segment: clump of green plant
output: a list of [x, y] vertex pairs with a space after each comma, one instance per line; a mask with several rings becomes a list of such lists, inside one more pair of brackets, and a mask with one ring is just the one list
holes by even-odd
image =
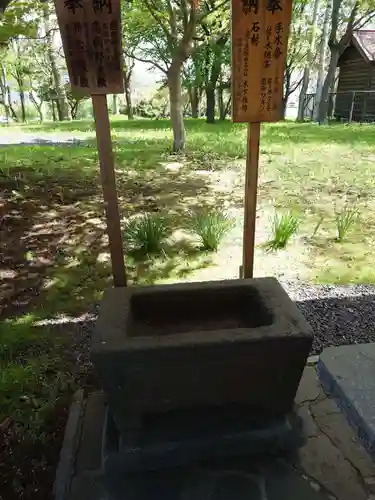
[[299, 219], [294, 215], [290, 212], [279, 214], [275, 212], [272, 222], [272, 234], [270, 240], [266, 243], [266, 248], [271, 251], [285, 248], [291, 237], [297, 233], [299, 226]]
[[131, 250], [139, 252], [146, 255], [158, 254], [164, 252], [164, 245], [165, 241], [169, 235], [169, 227], [165, 217], [156, 213], [154, 214], [147, 214], [131, 219], [126, 226], [124, 232], [125, 243]]
[[359, 211], [355, 206], [350, 207], [346, 206], [340, 212], [336, 213], [336, 231], [337, 229], [336, 241], [341, 241], [344, 239], [348, 232], [357, 221], [359, 216]]
[[213, 210], [205, 210], [193, 215], [192, 218], [191, 228], [192, 232], [198, 236], [202, 244], [202, 249], [210, 251], [217, 251], [219, 245], [224, 236], [233, 228], [235, 223], [234, 219], [219, 209]]

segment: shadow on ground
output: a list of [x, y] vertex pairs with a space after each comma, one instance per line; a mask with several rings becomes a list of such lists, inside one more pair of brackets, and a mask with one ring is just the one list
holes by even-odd
[[[1, 149], [3, 165], [0, 171], [0, 311], [4, 318], [22, 313], [36, 307], [40, 319], [63, 315], [74, 316], [86, 312], [100, 297], [103, 290], [111, 284], [111, 271], [109, 261], [105, 220], [96, 151], [89, 142], [73, 146], [57, 145], [8, 146]], [[217, 196], [211, 190], [208, 177], [181, 163], [178, 171], [167, 170], [168, 163], [177, 161], [164, 152], [164, 162], [160, 162], [160, 145], [149, 153], [150, 141], [138, 140], [130, 144], [119, 143], [116, 147], [117, 156], [116, 175], [121, 217], [124, 221], [133, 214], [162, 212], [170, 216], [173, 230], [184, 226], [189, 218], [189, 213], [206, 205], [223, 206], [224, 201], [231, 202], [230, 193]], [[200, 256], [194, 247], [189, 250], [176, 243], [163, 259], [144, 259], [140, 262], [128, 261], [130, 278], [135, 283], [152, 283], [156, 281], [186, 276], [190, 271], [210, 264], [209, 255]]]

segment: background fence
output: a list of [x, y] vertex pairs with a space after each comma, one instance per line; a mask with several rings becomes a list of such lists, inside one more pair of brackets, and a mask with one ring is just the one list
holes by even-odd
[[[334, 119], [349, 122], [355, 121], [360, 122], [371, 122], [375, 121], [375, 91], [370, 90], [366, 91], [359, 91], [339, 92], [329, 93], [328, 119]], [[315, 102], [315, 94], [307, 94], [304, 103], [304, 119], [312, 119], [313, 117]]]

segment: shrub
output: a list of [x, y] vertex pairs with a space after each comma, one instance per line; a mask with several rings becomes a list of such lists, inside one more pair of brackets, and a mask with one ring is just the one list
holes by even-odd
[[359, 212], [357, 208], [353, 207], [349, 207], [345, 206], [342, 211], [336, 214], [336, 226], [337, 232], [336, 241], [342, 241], [345, 237], [348, 232], [357, 221], [359, 216]]
[[125, 242], [131, 250], [140, 252], [146, 254], [144, 255], [157, 254], [163, 252], [163, 246], [165, 241], [169, 234], [169, 228], [165, 218], [159, 214], [146, 214], [144, 215], [130, 220], [125, 228], [124, 234]]
[[288, 242], [291, 238], [298, 230], [299, 224], [299, 220], [290, 211], [281, 215], [276, 212], [274, 216], [272, 222], [272, 238], [267, 242], [266, 246], [268, 250], [276, 250], [285, 248]]
[[214, 210], [210, 211], [203, 211], [192, 216], [192, 231], [200, 238], [203, 250], [216, 251], [222, 239], [230, 230], [234, 225], [234, 219], [223, 212], [219, 210]]

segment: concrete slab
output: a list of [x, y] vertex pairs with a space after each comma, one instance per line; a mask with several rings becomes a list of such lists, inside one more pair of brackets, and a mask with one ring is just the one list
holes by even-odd
[[[102, 468], [93, 469], [98, 462], [98, 445], [101, 441], [100, 430], [103, 426], [102, 420], [105, 408], [105, 399], [99, 392], [89, 397], [80, 422], [76, 419], [76, 428], [72, 428], [73, 419], [67, 428], [63, 449], [67, 450], [67, 445], [72, 444], [72, 436], [80, 436], [78, 451], [70, 445], [70, 454], [62, 453], [62, 464], [69, 458], [69, 464], [75, 463], [75, 475], [70, 482], [70, 489], [62, 487], [69, 484], [71, 468], [60, 469], [56, 477], [58, 484], [55, 493], [65, 493], [58, 500], [160, 500], [352, 500], [375, 500], [375, 467], [355, 438], [344, 416], [332, 399], [328, 398], [321, 388], [318, 398], [312, 398], [316, 394], [317, 374], [308, 369], [303, 375], [309, 379], [301, 381], [298, 414], [302, 419], [308, 442], [293, 456], [289, 454], [278, 458], [272, 455], [251, 458], [231, 457], [220, 459], [193, 462], [184, 466], [150, 472], [120, 474], [112, 478], [110, 489], [106, 488]], [[76, 412], [76, 403], [72, 404], [72, 412]], [[62, 477], [61, 470], [66, 472], [66, 477]], [[88, 458], [93, 453], [93, 462]]]
[[110, 490], [110, 500], [174, 500], [178, 499], [185, 500], [291, 500], [329, 500], [329, 496], [319, 487], [314, 489], [311, 483], [283, 460], [272, 459], [259, 464], [259, 460], [252, 462], [246, 461], [238, 462], [232, 465], [216, 463], [213, 468], [207, 463], [192, 467], [174, 469], [123, 476], [118, 482], [111, 481]]
[[367, 500], [367, 494], [358, 480], [358, 476], [356, 471], [337, 448], [333, 446], [328, 437], [322, 434], [308, 440], [307, 444], [299, 450], [297, 459], [295, 465], [309, 477], [313, 478], [318, 484], [322, 485], [335, 496], [338, 500]]
[[306, 366], [303, 372], [303, 374], [300, 382], [295, 400], [296, 404], [300, 404], [309, 401], [314, 401], [318, 399], [322, 389], [318, 379], [316, 375], [316, 370], [314, 366]]
[[375, 459], [375, 343], [326, 348], [323, 352], [317, 366], [320, 379], [325, 390], [334, 397], [372, 458]]

